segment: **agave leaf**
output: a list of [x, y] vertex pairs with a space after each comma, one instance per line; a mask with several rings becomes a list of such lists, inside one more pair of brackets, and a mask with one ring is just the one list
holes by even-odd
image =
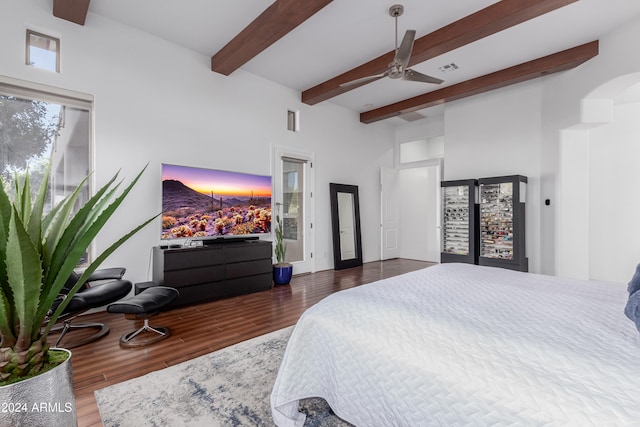
[[22, 351], [28, 349], [31, 344], [34, 316], [38, 309], [39, 298], [42, 279], [42, 270], [40, 257], [37, 250], [24, 226], [16, 209], [14, 209], [11, 216], [6, 255], [8, 283], [14, 297], [15, 314], [18, 322], [19, 330], [16, 345], [16, 351]]
[[[144, 222], [119, 239], [97, 257], [85, 270], [69, 293], [69, 295], [73, 295], [79, 290], [81, 286], [94, 271], [98, 268], [100, 264], [118, 248], [132, 236], [160, 215], [159, 213]], [[59, 305], [54, 313], [50, 318], [49, 322], [44, 329], [43, 335], [47, 335], [52, 327], [55, 323], [70, 301], [72, 299], [68, 297]]]
[[73, 206], [78, 195], [88, 178], [89, 177], [85, 177], [77, 186], [72, 195], [67, 196], [60, 202], [56, 204], [42, 220], [42, 231], [50, 229], [51, 224], [54, 219], [56, 219], [62, 210], [65, 209], [67, 203], [69, 203], [70, 199], [73, 198], [73, 203], [70, 204]]
[[[101, 199], [97, 201], [95, 208], [88, 212], [88, 215], [82, 223], [79, 232], [81, 235], [89, 227], [93, 224], [115, 197], [116, 192], [120, 186], [122, 182], [118, 182], [113, 188], [103, 195]], [[72, 237], [77, 237], [77, 234]]]
[[[83, 182], [78, 187], [59, 204], [60, 209], [56, 210], [54, 215], [49, 221], [49, 214], [46, 219], [47, 225], [43, 230], [44, 239], [44, 253], [43, 262], [45, 269], [45, 277], [48, 277], [50, 267], [53, 262], [52, 259], [55, 253], [55, 250], [63, 234], [68, 228], [71, 221], [71, 215], [76, 201], [79, 195]], [[90, 209], [95, 198], [100, 196], [97, 194], [88, 201], [83, 208]], [[47, 287], [48, 283], [45, 283], [45, 288]]]
[[[48, 307], [51, 307], [56, 297], [87, 248], [91, 242], [120, 205], [147, 167], [146, 165], [142, 170], [113, 202], [102, 210], [102, 206], [108, 202], [108, 198], [100, 198], [113, 182], [112, 180], [100, 189], [96, 195], [88, 201], [86, 205], [81, 208], [71, 221], [56, 246], [53, 257], [45, 278], [43, 292], [43, 301], [37, 317], [44, 319]], [[90, 223], [85, 223], [85, 219], [93, 217], [93, 208], [101, 210], [101, 214]], [[83, 283], [80, 279], [75, 287], [67, 295], [68, 301]], [[63, 302], [55, 312], [59, 314], [69, 302]], [[58, 317], [54, 314], [53, 322]], [[108, 195], [114, 195], [111, 191]], [[85, 209], [89, 205], [91, 209]]]
[[15, 196], [15, 201], [14, 206], [18, 213], [23, 224], [27, 225], [31, 210], [31, 190], [29, 174], [28, 171], [25, 175], [24, 180], [20, 180], [17, 172], [14, 172], [14, 178], [16, 191]]
[[2, 346], [11, 347], [15, 345], [15, 336], [9, 320], [13, 317], [13, 312], [11, 309], [12, 305], [6, 297], [3, 292], [0, 296], [0, 335], [2, 343]]
[[50, 263], [57, 239], [54, 235], [58, 230], [62, 230], [66, 225], [65, 221], [69, 221], [68, 216], [69, 216], [76, 199], [73, 197], [77, 197], [72, 194], [67, 196], [61, 201], [43, 218], [42, 225], [43, 255], [43, 264], [46, 268]]
[[49, 169], [47, 168], [44, 174], [37, 194], [32, 206], [29, 220], [28, 231], [31, 239], [37, 247], [38, 253], [41, 253], [42, 245], [42, 215], [47, 194], [49, 178]]
[[[65, 200], [65, 206], [50, 223], [49, 227], [45, 232], [45, 284], [45, 289], [49, 289], [53, 281], [55, 274], [59, 274], [58, 267], [64, 260], [69, 255], [69, 251], [74, 247], [74, 240], [77, 242], [82, 235], [81, 229], [82, 225], [90, 215], [93, 209], [100, 209], [100, 201], [116, 179], [118, 173], [116, 173], [113, 178], [97, 191], [95, 195], [88, 200], [70, 220], [71, 211], [79, 193], [79, 187], [70, 195]], [[88, 242], [87, 245], [81, 248], [76, 263], [80, 260], [80, 258], [88, 246]], [[71, 273], [68, 271], [67, 276]]]
[[20, 201], [21, 199], [21, 190], [19, 178], [17, 172], [18, 171], [14, 171], [14, 199], [15, 203], [14, 204], [17, 209], [21, 209]]
[[[46, 244], [53, 247], [51, 258], [48, 268], [45, 273], [45, 288], [49, 289], [58, 276], [67, 277], [73, 269], [75, 265], [69, 270], [65, 269], [61, 271], [60, 269], [62, 265], [68, 265], [68, 259], [72, 258], [76, 264], [78, 263], [93, 239], [97, 234], [98, 229], [94, 234], [87, 237], [88, 229], [95, 221], [93, 218], [101, 213], [110, 200], [104, 195], [114, 195], [113, 191], [108, 192], [109, 188], [112, 185], [113, 179], [106, 184], [76, 212], [71, 220], [65, 225], [61, 233], [57, 233], [57, 241]], [[53, 288], [56, 290], [57, 286]]]
[[[14, 316], [12, 308], [13, 306], [13, 295], [9, 286], [7, 277], [6, 262], [0, 261], [0, 341], [2, 341], [3, 345], [15, 342], [10, 320]], [[5, 260], [7, 248], [6, 247], [9, 230], [9, 225], [12, 209], [10, 200], [5, 191], [3, 182], [0, 179], [0, 260]]]
[[[9, 227], [9, 222], [11, 215], [12, 209], [10, 200], [4, 189], [3, 181], [0, 178], [0, 260], [5, 260], [6, 244]], [[9, 290], [5, 288], [6, 282], [6, 266], [4, 262], [0, 262], [0, 290], [5, 293]]]
[[27, 173], [24, 178], [22, 196], [22, 203], [23, 209], [21, 215], [22, 221], [26, 228], [29, 219], [31, 214], [32, 203], [31, 196], [31, 184], [30, 175]]

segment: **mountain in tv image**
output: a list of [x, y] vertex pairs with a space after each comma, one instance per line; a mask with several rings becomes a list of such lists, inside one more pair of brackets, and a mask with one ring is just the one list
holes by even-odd
[[162, 239], [234, 235], [261, 234], [271, 232], [271, 198], [266, 196], [255, 196], [229, 195], [224, 197], [204, 194], [193, 189], [178, 180], [167, 179], [162, 181]]

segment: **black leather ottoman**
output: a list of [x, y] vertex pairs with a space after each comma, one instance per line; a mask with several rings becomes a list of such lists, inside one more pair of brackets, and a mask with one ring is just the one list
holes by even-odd
[[110, 313], [122, 313], [126, 315], [130, 315], [137, 319], [144, 319], [144, 325], [140, 328], [132, 332], [123, 335], [120, 340], [120, 345], [124, 347], [138, 347], [157, 342], [170, 336], [170, 329], [167, 327], [153, 327], [149, 325], [149, 318], [178, 297], [179, 293], [175, 288], [160, 286], [154, 286], [146, 289], [134, 296], [108, 305], [106, 310]]

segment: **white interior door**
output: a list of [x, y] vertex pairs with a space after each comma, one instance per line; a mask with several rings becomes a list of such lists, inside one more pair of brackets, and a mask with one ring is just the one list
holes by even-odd
[[398, 218], [399, 214], [398, 181], [398, 171], [395, 169], [382, 167], [381, 170], [381, 260], [396, 258], [400, 257], [399, 234], [399, 222]]
[[399, 238], [401, 242], [399, 256], [403, 258], [432, 262], [440, 262], [440, 230], [439, 226], [440, 218], [440, 165], [428, 165], [426, 166], [400, 169], [398, 179], [398, 202], [402, 208], [399, 213]]

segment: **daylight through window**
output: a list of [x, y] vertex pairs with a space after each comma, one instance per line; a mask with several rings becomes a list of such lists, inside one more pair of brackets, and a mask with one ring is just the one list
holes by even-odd
[[60, 40], [56, 38], [29, 30], [27, 30], [26, 51], [26, 64], [51, 71], [60, 72]]
[[[47, 167], [51, 166], [51, 176], [46, 210], [75, 190], [89, 173], [91, 137], [90, 126], [91, 102], [73, 99], [44, 92], [2, 84], [0, 80], [0, 174], [6, 192], [13, 198], [15, 175], [20, 179], [28, 169], [31, 179], [32, 199], [36, 193]], [[82, 186], [78, 202], [82, 204], [88, 199], [90, 192], [89, 185], [87, 181]]]

